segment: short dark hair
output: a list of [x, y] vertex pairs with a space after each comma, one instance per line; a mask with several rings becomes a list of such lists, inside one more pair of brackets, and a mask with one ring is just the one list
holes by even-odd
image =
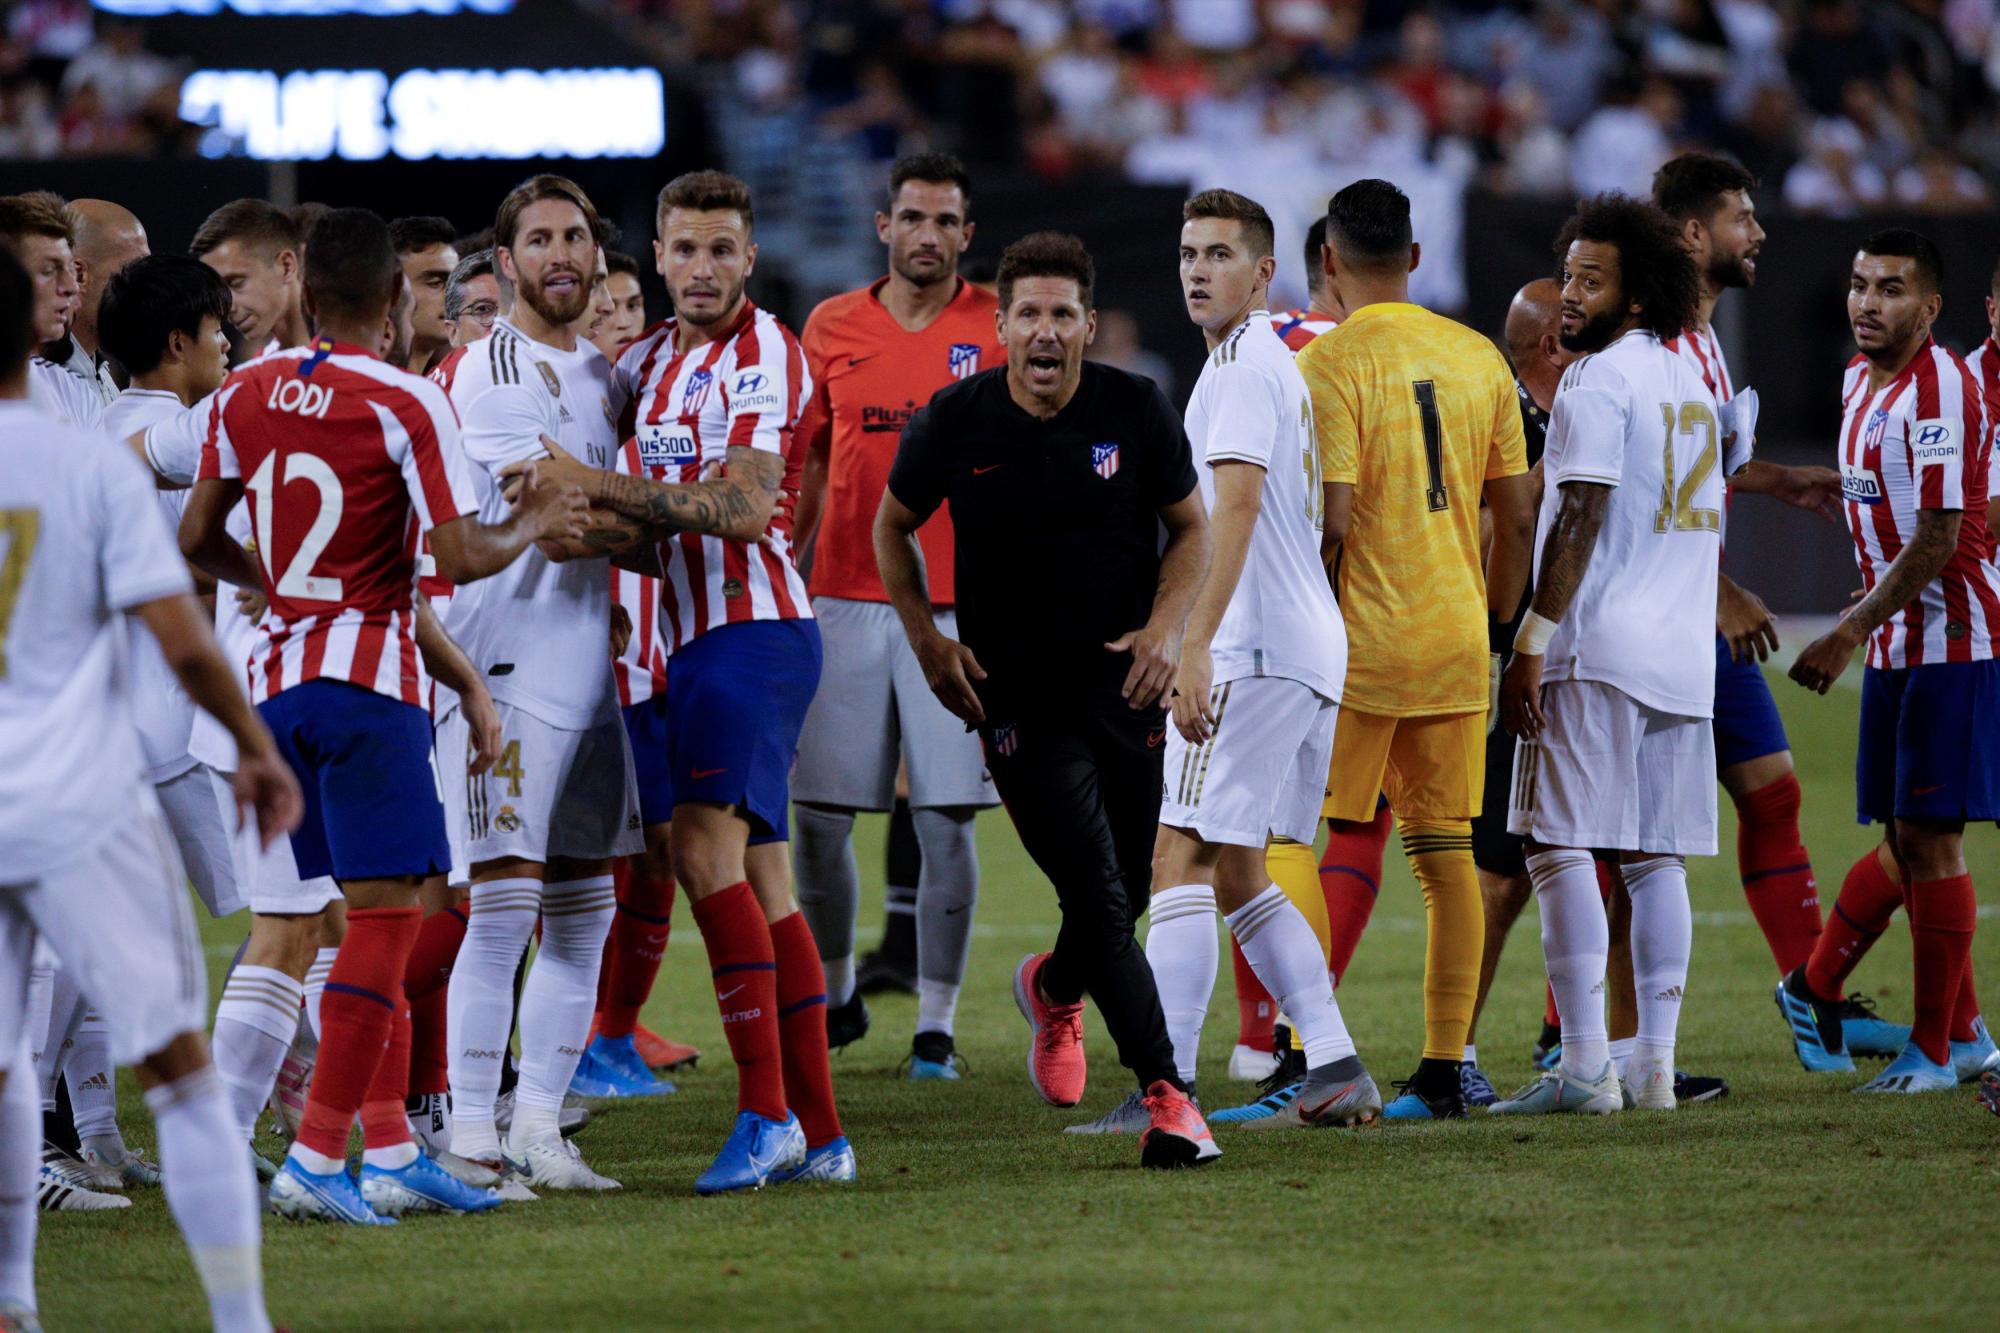
[[388, 224], [372, 211], [359, 208], [331, 209], [316, 222], [306, 241], [305, 282], [312, 291], [315, 308], [322, 312], [332, 310], [351, 315], [369, 315], [387, 307], [393, 299], [401, 269], [390, 236]]
[[103, 348], [133, 376], [153, 372], [162, 362], [170, 334], [177, 331], [191, 339], [198, 338], [204, 318], [211, 316], [226, 325], [232, 305], [232, 294], [223, 279], [211, 267], [189, 256], [158, 254], [138, 259], [116, 272], [106, 285], [99, 313], [99, 338]]
[[302, 201], [285, 209], [302, 243], [307, 241], [313, 228], [319, 220], [331, 211], [331, 206], [321, 201]]
[[444, 301], [444, 314], [447, 319], [458, 320], [464, 306], [466, 285], [475, 278], [481, 276], [497, 276], [493, 250], [489, 247], [464, 254], [448, 277]]
[[38, 190], [0, 198], [0, 244], [12, 249], [28, 236], [40, 235], [64, 240], [75, 246], [76, 217], [64, 198], [51, 192]]
[[1861, 253], [1881, 257], [1906, 257], [1914, 260], [1918, 279], [1933, 293], [1942, 292], [1944, 283], [1944, 261], [1939, 248], [1926, 236], [1910, 228], [1895, 227], [1877, 231], [1868, 237], [1859, 249]]
[[1020, 279], [1038, 277], [1070, 278], [1077, 283], [1080, 301], [1087, 311], [1093, 305], [1094, 263], [1082, 241], [1074, 235], [1050, 231], [1030, 233], [1006, 247], [1001, 256], [996, 279], [1001, 310], [1010, 309], [1014, 285]]
[[503, 200], [496, 215], [493, 242], [497, 248], [510, 248], [518, 232], [520, 216], [534, 203], [550, 199], [564, 200], [576, 206], [583, 215], [592, 237], [601, 241], [603, 224], [591, 200], [579, 185], [565, 177], [544, 173], [525, 180], [512, 189]]
[[1640, 305], [1639, 325], [1662, 339], [1678, 336], [1694, 322], [1699, 307], [1700, 279], [1694, 260], [1680, 242], [1679, 231], [1671, 217], [1650, 203], [1619, 193], [1608, 193], [1581, 200], [1575, 213], [1566, 223], [1555, 245], [1559, 273], [1571, 243], [1579, 240], [1612, 245], [1618, 249], [1621, 292], [1626, 300]]
[[1202, 219], [1234, 220], [1239, 223], [1242, 235], [1253, 258], [1260, 258], [1274, 254], [1275, 228], [1270, 216], [1262, 205], [1244, 195], [1226, 189], [1215, 188], [1199, 192], [1184, 202], [1183, 221]]
[[902, 186], [912, 180], [933, 184], [956, 185], [969, 208], [972, 195], [972, 185], [970, 173], [962, 161], [952, 154], [940, 152], [925, 152], [901, 156], [891, 166], [888, 185], [888, 201], [892, 206]]
[[492, 249], [494, 243], [492, 226], [488, 225], [477, 230], [457, 237], [454, 241], [454, 248], [463, 256], [479, 251]]
[[298, 253], [301, 237], [297, 224], [285, 211], [265, 200], [245, 198], [233, 201], [214, 210], [198, 228], [190, 245], [190, 253], [199, 258], [232, 240], [257, 248], [267, 259], [287, 250]]
[[656, 225], [671, 209], [678, 208], [694, 211], [734, 210], [739, 212], [746, 230], [754, 227], [754, 214], [750, 187], [740, 178], [718, 170], [701, 170], [686, 173], [671, 180], [660, 190], [656, 204]]
[[1386, 180], [1367, 178], [1348, 185], [1329, 200], [1326, 221], [1326, 235], [1342, 262], [1358, 268], [1383, 268], [1406, 267], [1413, 242], [1410, 201], [1402, 191]]
[[639, 262], [633, 255], [622, 251], [605, 249], [605, 258], [608, 274], [627, 274], [638, 278], [641, 273]]
[[1702, 153], [1688, 153], [1673, 158], [1658, 169], [1652, 181], [1652, 202], [1677, 223], [1711, 217], [1720, 205], [1724, 195], [1738, 191], [1749, 192], [1758, 187], [1758, 179], [1741, 165], [1726, 158]]
[[1314, 219], [1306, 233], [1303, 252], [1308, 289], [1320, 287], [1325, 277], [1322, 252], [1325, 242], [1327, 227], [1327, 218], [1323, 215]]
[[31, 354], [39, 344], [34, 323], [35, 295], [32, 281], [22, 263], [7, 246], [0, 246], [0, 312], [12, 311], [12, 315], [0, 315], [0, 379], [12, 380], [24, 372]]
[[390, 222], [390, 233], [396, 252], [400, 256], [418, 252], [437, 246], [452, 246], [458, 234], [456, 226], [447, 218], [431, 215], [422, 215], [397, 218]]

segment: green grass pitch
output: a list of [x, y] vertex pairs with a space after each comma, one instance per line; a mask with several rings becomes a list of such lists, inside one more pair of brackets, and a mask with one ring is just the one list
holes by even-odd
[[[1142, 1173], [1132, 1140], [1063, 1136], [1062, 1125], [1099, 1114], [1128, 1090], [1094, 1010], [1086, 1020], [1094, 1078], [1085, 1105], [1070, 1113], [1042, 1106], [1023, 1077], [1024, 1031], [1007, 984], [1016, 960], [1053, 939], [1055, 900], [998, 811], [981, 820], [984, 893], [958, 1038], [971, 1072], [961, 1083], [912, 1085], [896, 1079], [914, 1019], [913, 999], [875, 1003], [873, 1033], [834, 1060], [847, 1128], [860, 1157], [859, 1185], [774, 1188], [754, 1197], [699, 1200], [690, 1185], [729, 1127], [734, 1085], [696, 934], [683, 907], [647, 1022], [707, 1052], [675, 1097], [609, 1109], [579, 1140], [592, 1164], [625, 1184], [607, 1198], [551, 1197], [480, 1218], [426, 1218], [367, 1233], [269, 1221], [263, 1250], [272, 1317], [300, 1329], [612, 1329], [694, 1325], [734, 1328], [1208, 1326], [1363, 1324], [1844, 1328], [1898, 1323], [1991, 1328], [2000, 1317], [2000, 1272], [1988, 1227], [2000, 1180], [2000, 1125], [1965, 1092], [1907, 1100], [1851, 1097], [1856, 1078], [1809, 1077], [1796, 1065], [1770, 999], [1774, 970], [1735, 878], [1733, 817], [1724, 798], [1723, 856], [1694, 863], [1695, 954], [1680, 1048], [1683, 1068], [1729, 1077], [1735, 1090], [1724, 1103], [1587, 1121], [1488, 1121], [1271, 1135], [1216, 1130], [1224, 1156], [1196, 1173]], [[41, 1309], [50, 1329], [202, 1328], [206, 1306], [159, 1192], [146, 1190], [127, 1213], [41, 1217]], [[1378, 908], [1340, 997], [1364, 1058], [1383, 1085], [1412, 1068], [1421, 1040], [1422, 915], [1420, 897], [1393, 845]], [[1813, 698], [1773, 675], [1806, 786], [1805, 832], [1829, 907], [1845, 868], [1875, 840], [1851, 819], [1855, 693]], [[1482, 1062], [1504, 1093], [1525, 1080], [1541, 1007], [1540, 947], [1532, 908], [1511, 940], [1481, 1031]], [[1977, 953], [1984, 977], [2000, 976], [2000, 834], [1980, 826], [1967, 843], [1987, 922]], [[1910, 952], [1901, 916], [1854, 980], [1907, 1020]], [[1221, 1078], [1235, 1027], [1226, 963], [1204, 1044], [1204, 1103], [1217, 1108], [1249, 1089]], [[864, 936], [879, 921], [880, 819], [863, 820]], [[204, 926], [215, 987], [242, 928], [241, 920]], [[122, 1076], [127, 1134], [150, 1150], [151, 1129], [129, 1075]]]

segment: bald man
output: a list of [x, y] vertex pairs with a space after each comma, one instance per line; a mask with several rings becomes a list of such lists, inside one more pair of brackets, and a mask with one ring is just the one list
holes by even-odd
[[120, 387], [102, 354], [98, 334], [98, 314], [103, 293], [112, 275], [132, 262], [151, 254], [146, 229], [137, 217], [119, 204], [99, 199], [77, 199], [69, 204], [76, 221], [74, 255], [81, 303], [72, 323], [68, 346], [49, 349], [58, 354], [47, 357], [92, 386], [106, 404], [119, 395]]
[[[1503, 727], [1495, 727], [1488, 737], [1486, 781], [1481, 814], [1473, 820], [1473, 852], [1485, 910], [1485, 937], [1476, 1004], [1464, 1059], [1470, 1068], [1463, 1081], [1468, 1105], [1490, 1105], [1495, 1094], [1477, 1066], [1475, 1039], [1478, 1020], [1508, 932], [1532, 894], [1520, 836], [1507, 833], [1508, 788], [1513, 768], [1515, 738]], [[1539, 503], [1542, 451], [1551, 408], [1563, 371], [1574, 357], [1560, 345], [1560, 286], [1553, 278], [1542, 278], [1523, 286], [1510, 303], [1503, 331], [1505, 350], [1514, 370], [1529, 463]], [[1534, 589], [1527, 588], [1503, 639], [1509, 642]], [[1490, 518], [1482, 508], [1480, 519], [1482, 551], [1490, 540]]]

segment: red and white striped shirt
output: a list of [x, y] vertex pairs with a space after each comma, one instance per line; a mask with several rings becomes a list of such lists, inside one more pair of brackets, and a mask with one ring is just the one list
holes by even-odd
[[251, 696], [259, 702], [314, 679], [342, 680], [421, 707], [426, 684], [414, 638], [415, 557], [408, 535], [413, 520], [427, 529], [476, 510], [458, 444], [458, 421], [443, 390], [352, 345], [324, 341], [262, 357], [236, 370], [216, 397], [198, 477], [243, 480], [270, 606], [248, 665]]
[[1718, 404], [1726, 403], [1734, 396], [1733, 386], [1721, 347], [1712, 326], [1689, 327], [1675, 338], [1665, 340], [1664, 345], [1679, 356], [1709, 389]]
[[[628, 615], [633, 629], [624, 653], [613, 663], [620, 708], [630, 707], [664, 692], [666, 676], [666, 651], [660, 635], [660, 580], [619, 567], [615, 562], [610, 567], [613, 599]], [[619, 449], [616, 471], [635, 475], [650, 475], [641, 462], [636, 440], [628, 439]]]
[[1296, 354], [1316, 338], [1336, 328], [1339, 321], [1308, 309], [1293, 309], [1269, 315], [1274, 330], [1289, 349]]
[[776, 319], [747, 300], [732, 330], [685, 353], [676, 347], [677, 322], [671, 318], [643, 332], [620, 356], [614, 378], [635, 408], [634, 433], [642, 465], [653, 478], [683, 484], [699, 481], [704, 466], [722, 463], [730, 446], [776, 452], [787, 459], [782, 491], [764, 539], [754, 544], [685, 531], [662, 541], [661, 633], [672, 653], [705, 631], [744, 621], [812, 618], [810, 602], [791, 555], [791, 531], [803, 461], [792, 450], [793, 435], [812, 386], [798, 339]]
[[1925, 510], [1962, 511], [1957, 547], [1939, 576], [1871, 635], [1865, 660], [1872, 668], [1897, 669], [1933, 663], [1983, 661], [2000, 654], [2000, 571], [1994, 564], [1995, 542], [1985, 523], [1993, 428], [1980, 386], [1957, 355], [1928, 340], [1908, 365], [1881, 389], [1869, 388], [1869, 362], [1859, 355], [1850, 362], [1843, 383], [1840, 459], [1846, 513], [1865, 589], [1872, 590], [1915, 533], [1918, 513]]

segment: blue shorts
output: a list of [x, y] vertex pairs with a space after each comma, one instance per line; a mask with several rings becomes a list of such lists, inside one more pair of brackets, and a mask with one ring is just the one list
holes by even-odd
[[737, 808], [750, 824], [752, 845], [788, 840], [789, 779], [807, 710], [817, 688], [823, 658], [817, 624], [811, 620], [747, 621], [704, 632], [674, 654], [667, 684], [666, 738], [675, 801], [719, 804]]
[[642, 823], [647, 826], [671, 821], [674, 802], [673, 788], [669, 759], [666, 697], [660, 693], [646, 700], [626, 707], [622, 711], [632, 754]]
[[1895, 817], [1949, 821], [2000, 821], [2000, 660], [1971, 663], [1940, 663], [1901, 669], [1864, 669], [1857, 762], [1857, 808], [1859, 821], [1887, 823]]
[[1716, 639], [1716, 668], [1713, 721], [1715, 757], [1718, 771], [1758, 758], [1790, 749], [1783, 723], [1761, 665], [1754, 659], [1741, 663], [1734, 661], [1728, 640], [1718, 632]]
[[343, 681], [317, 679], [287, 689], [257, 707], [304, 790], [304, 818], [290, 837], [300, 879], [328, 876], [340, 881], [419, 876], [448, 871], [451, 861], [433, 751], [430, 718], [424, 709]]

